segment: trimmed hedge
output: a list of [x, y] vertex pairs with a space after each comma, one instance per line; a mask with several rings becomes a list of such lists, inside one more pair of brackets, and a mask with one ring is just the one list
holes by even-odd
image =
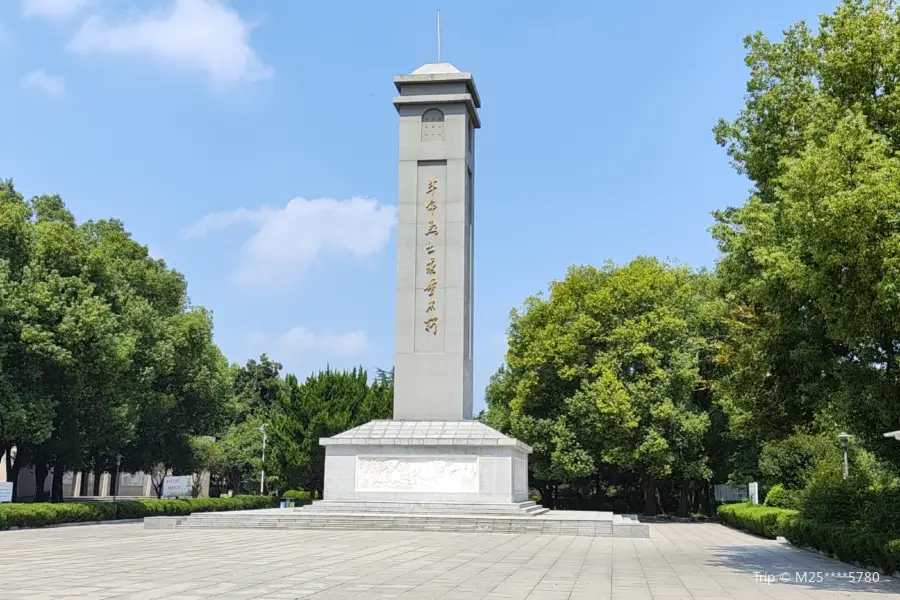
[[745, 503], [725, 504], [718, 507], [718, 516], [726, 523], [733, 526], [770, 539], [775, 539], [778, 535], [783, 535], [782, 531], [788, 519], [797, 519], [798, 511]]
[[275, 507], [276, 503], [274, 498], [267, 496], [237, 496], [233, 497], [181, 499], [166, 500], [146, 499], [111, 502], [26, 503], [0, 504], [0, 531], [15, 527], [24, 527], [31, 528], [62, 524], [127, 519], [137, 519], [150, 516], [169, 516], [186, 515], [196, 512], [245, 510]]
[[900, 540], [893, 534], [887, 531], [837, 523], [824, 523], [802, 518], [799, 511], [743, 503], [722, 505], [717, 511], [721, 520], [730, 525], [772, 539], [780, 535], [796, 546], [820, 551], [831, 557], [864, 567], [876, 567], [889, 574], [900, 571]]

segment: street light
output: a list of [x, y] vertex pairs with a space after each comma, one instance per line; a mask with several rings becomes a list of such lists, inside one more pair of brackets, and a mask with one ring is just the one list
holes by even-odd
[[838, 436], [838, 439], [842, 448], [843, 456], [843, 478], [845, 481], [848, 477], [849, 472], [848, 461], [848, 452], [849, 442], [852, 436], [842, 431]]
[[122, 456], [118, 453], [116, 462], [115, 477], [113, 483], [113, 495], [114, 511], [115, 517], [117, 520], [117, 496], [119, 481], [119, 474]]
[[264, 482], [265, 474], [264, 470], [265, 452], [267, 437], [265, 429], [268, 424], [263, 424], [257, 429], [261, 432], [262, 438], [262, 459], [260, 481], [260, 494], [262, 495], [264, 492]]

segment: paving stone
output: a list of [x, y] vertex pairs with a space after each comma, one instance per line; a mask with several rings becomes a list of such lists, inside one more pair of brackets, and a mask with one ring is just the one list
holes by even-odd
[[714, 524], [654, 524], [651, 538], [588, 537], [566, 534], [387, 531], [366, 530], [210, 529], [145, 530], [139, 525], [104, 525], [44, 530], [0, 532], [0, 600], [41, 598], [130, 599], [218, 598], [235, 600], [299, 598], [325, 600], [396, 598], [402, 600], [600, 600], [753, 599], [811, 600], [829, 598], [900, 600], [900, 584], [882, 575], [880, 583], [860, 584], [829, 577], [821, 583], [764, 583], [758, 573], [859, 571], [854, 567], [774, 541], [757, 538]]

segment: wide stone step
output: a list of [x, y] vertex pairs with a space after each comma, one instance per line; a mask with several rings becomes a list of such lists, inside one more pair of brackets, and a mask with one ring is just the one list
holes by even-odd
[[647, 538], [650, 534], [649, 525], [640, 522], [632, 515], [614, 515], [608, 512], [551, 511], [538, 515], [493, 515], [373, 513], [308, 513], [286, 509], [264, 509], [221, 513], [199, 513], [188, 516], [170, 517], [148, 517], [144, 519], [144, 529], [164, 529], [187, 528], [222, 529], [246, 528], [251, 529], [278, 529], [387, 530], [528, 533], [601, 537]]
[[238, 517], [199, 515], [188, 518], [179, 525], [185, 528], [229, 529], [234, 528], [290, 529], [377, 530], [400, 530], [474, 532], [503, 532], [508, 533], [525, 532], [555, 534], [565, 534], [596, 537], [608, 537], [613, 535], [612, 522], [580, 521], [544, 521], [536, 519], [505, 518], [479, 518], [447, 517], [441, 518], [406, 516], [401, 517], [366, 515], [336, 515], [332, 517], [314, 516], [303, 518], [299, 515], [289, 518], [261, 516], [257, 517]]
[[498, 504], [444, 503], [371, 502], [330, 501], [317, 501], [310, 505], [295, 509], [295, 512], [304, 514], [359, 513], [393, 514], [397, 513], [408, 514], [430, 514], [511, 515], [532, 516], [545, 513], [549, 510], [531, 501], [518, 503]]

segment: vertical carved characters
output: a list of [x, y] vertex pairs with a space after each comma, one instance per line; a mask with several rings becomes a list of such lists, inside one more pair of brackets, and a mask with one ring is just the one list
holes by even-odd
[[[437, 287], [437, 264], [435, 256], [435, 246], [432, 242], [425, 246], [425, 251], [428, 257], [425, 268], [426, 273], [430, 278], [424, 289], [429, 297], [426, 314], [436, 312], [434, 295]], [[435, 236], [439, 235], [435, 214], [438, 207], [435, 197], [439, 181], [435, 178], [431, 178], [428, 182], [426, 189], [426, 200], [425, 207], [431, 216], [425, 236]], [[438, 335], [438, 318], [435, 314], [426, 317], [424, 324], [426, 332]]]

